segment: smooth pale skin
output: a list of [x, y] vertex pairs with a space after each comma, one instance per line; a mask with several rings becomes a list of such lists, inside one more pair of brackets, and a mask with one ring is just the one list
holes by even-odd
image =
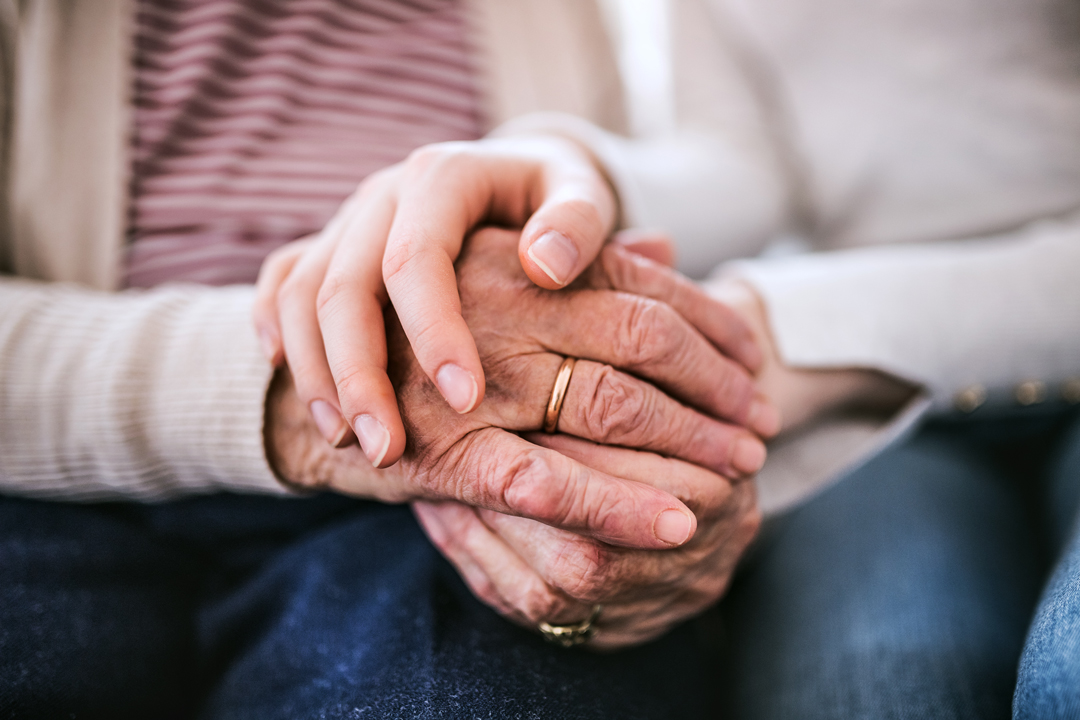
[[[272, 464], [286, 482], [309, 489], [324, 488], [385, 501], [454, 500], [475, 507], [528, 518], [612, 545], [649, 549], [666, 549], [685, 544], [696, 532], [698, 520], [680, 497], [634, 477], [612, 475], [515, 435], [539, 429], [556, 370], [565, 355], [580, 357], [563, 408], [558, 431], [596, 442], [639, 448], [692, 463], [728, 477], [745, 478], [758, 470], [765, 453], [759, 438], [742, 426], [757, 403], [750, 372], [718, 351], [717, 345], [748, 342], [749, 332], [724, 308], [677, 274], [614, 246], [604, 250], [601, 261], [575, 286], [556, 293], [536, 287], [522, 271], [513, 251], [519, 234], [489, 229], [473, 237], [457, 266], [462, 308], [488, 375], [488, 397], [473, 413], [459, 414], [445, 404], [416, 359], [407, 338], [391, 313], [388, 332], [389, 366], [410, 440], [400, 463], [381, 471], [371, 467], [359, 448], [332, 449], [318, 433], [286, 370], [278, 374], [268, 400], [267, 445]], [[700, 315], [703, 327], [694, 327], [683, 313]]]

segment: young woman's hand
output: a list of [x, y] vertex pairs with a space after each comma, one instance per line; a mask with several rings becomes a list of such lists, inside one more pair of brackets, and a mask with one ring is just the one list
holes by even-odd
[[[612, 189], [589, 155], [572, 141], [551, 136], [435, 144], [416, 151], [404, 162], [368, 177], [320, 234], [300, 244], [292, 243], [269, 257], [261, 270], [254, 316], [267, 356], [276, 364], [287, 358], [299, 393], [327, 442], [339, 446], [350, 443], [355, 431], [368, 458], [383, 468], [397, 461], [405, 447], [405, 434], [387, 372], [383, 309], [391, 301], [420, 365], [452, 408], [461, 413], [473, 411], [485, 396], [485, 379], [476, 346], [462, 316], [453, 265], [467, 234], [480, 223], [522, 228], [518, 251], [525, 273], [538, 286], [551, 289], [567, 286], [592, 262], [616, 223], [617, 207]], [[387, 451], [377, 451], [364, 427], [374, 423], [392, 438]]]

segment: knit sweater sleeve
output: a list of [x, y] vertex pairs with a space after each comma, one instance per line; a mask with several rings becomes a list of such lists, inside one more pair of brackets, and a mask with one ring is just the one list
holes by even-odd
[[103, 293], [77, 287], [0, 277], [0, 492], [27, 496], [88, 501], [115, 498], [159, 500], [186, 494], [226, 490], [287, 494], [267, 465], [262, 432], [266, 392], [273, 370], [261, 355], [250, 318], [252, 287], [217, 288], [177, 286], [146, 292]]

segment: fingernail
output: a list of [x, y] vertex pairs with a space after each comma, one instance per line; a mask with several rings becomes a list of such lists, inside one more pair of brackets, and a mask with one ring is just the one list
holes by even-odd
[[772, 437], [780, 431], [781, 425], [781, 417], [779, 412], [772, 404], [762, 400], [753, 400], [748, 417], [749, 427], [762, 437]]
[[690, 535], [692, 527], [691, 519], [684, 513], [677, 510], [670, 509], [662, 512], [657, 516], [654, 525], [654, 535], [660, 540], [666, 543], [677, 546], [686, 542]]
[[749, 438], [741, 438], [736, 443], [732, 459], [732, 463], [737, 470], [748, 475], [758, 472], [764, 464], [766, 457], [766, 449], [760, 441]]
[[478, 396], [478, 388], [475, 378], [468, 372], [458, 366], [448, 362], [440, 368], [436, 375], [436, 382], [441, 392], [451, 407], [461, 414], [472, 410]]
[[379, 467], [389, 449], [390, 435], [385, 426], [376, 418], [366, 413], [355, 417], [353, 425], [362, 449], [374, 467]]
[[268, 361], [273, 362], [276, 354], [276, 344], [268, 331], [263, 330], [259, 332], [259, 339], [261, 346], [263, 352]]
[[309, 406], [310, 412], [319, 431], [331, 446], [340, 447], [349, 431], [349, 427], [345, 422], [340, 413], [327, 402], [320, 400], [313, 400]]
[[577, 264], [579, 257], [578, 249], [567, 237], [555, 231], [548, 231], [531, 244], [527, 252], [530, 259], [534, 262], [555, 282], [561, 286], [566, 284]]

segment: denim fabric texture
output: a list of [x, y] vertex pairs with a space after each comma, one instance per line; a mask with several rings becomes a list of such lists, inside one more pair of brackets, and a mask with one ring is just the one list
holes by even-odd
[[729, 642], [719, 716], [752, 720], [835, 718], [1010, 718], [1059, 718], [1080, 718], [1080, 590], [1080, 548], [1075, 521], [1080, 480], [1080, 426], [1075, 412], [1027, 419], [933, 423], [908, 442], [889, 451], [802, 506], [767, 525], [722, 606]]
[[538, 636], [506, 622], [474, 599], [455, 573], [426, 540], [408, 509], [327, 496], [305, 500], [218, 496], [154, 506], [127, 504], [79, 505], [0, 499], [0, 718], [205, 718], [209, 719], [402, 718], [700, 718], [710, 678], [706, 651], [693, 622], [649, 646], [613, 655], [551, 647]]
[[1076, 520], [1080, 486], [1080, 425], [1075, 414], [1049, 414], [1035, 419], [935, 423], [799, 508], [767, 524], [722, 605], [647, 646], [612, 654], [561, 650], [504, 621], [476, 601], [422, 534], [408, 510], [330, 496], [296, 500], [221, 495], [154, 506], [120, 503], [81, 505], [0, 498], [0, 718], [708, 718], [1021, 718], [1080, 718], [1080, 536]]

